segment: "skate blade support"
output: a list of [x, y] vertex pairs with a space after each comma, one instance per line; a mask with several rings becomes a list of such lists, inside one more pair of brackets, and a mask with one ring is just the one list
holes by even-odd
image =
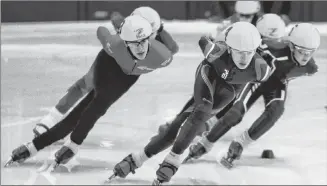
[[152, 183], [152, 186], [155, 186], [162, 185], [162, 182], [157, 179], [154, 179]]
[[11, 156], [6, 162], [4, 166], [4, 167], [8, 167], [10, 165], [14, 163], [13, 159]]
[[182, 162], [182, 164], [184, 164], [191, 160], [193, 158], [191, 156], [187, 156]]
[[59, 166], [59, 162], [58, 164], [55, 160], [48, 168], [46, 171], [47, 172], [51, 173], [52, 172]]
[[112, 181], [114, 181], [112, 180], [118, 176], [118, 175], [115, 171], [114, 172], [109, 178], [104, 181], [105, 184], [110, 183]]
[[220, 160], [220, 164], [221, 164], [226, 168], [231, 169], [233, 167], [233, 163], [229, 161], [228, 160], [228, 159], [224, 157]]
[[110, 182], [115, 178], [117, 177], [117, 173], [113, 173], [105, 182], [109, 183]]

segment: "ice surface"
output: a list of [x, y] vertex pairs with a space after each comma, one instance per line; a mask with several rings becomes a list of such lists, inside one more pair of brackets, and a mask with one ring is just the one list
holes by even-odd
[[[89, 23], [37, 24], [2, 25], [1, 30], [1, 163], [1, 184], [52, 184], [68, 184], [87, 185], [102, 184], [105, 179], [110, 176], [113, 166], [130, 152], [141, 150], [153, 134], [157, 132], [158, 126], [174, 116], [184, 105], [192, 93], [195, 70], [202, 57], [197, 42], [201, 34], [214, 31], [215, 25], [202, 22], [175, 22], [164, 24], [168, 31], [172, 31], [174, 37], [180, 45], [180, 52], [176, 55], [172, 64], [168, 67], [142, 76], [131, 90], [109, 109], [105, 116], [100, 119], [86, 140], [75, 160], [71, 162], [71, 173], [63, 166], [50, 175], [37, 173], [38, 169], [47, 161], [52, 159], [55, 151], [60, 147], [60, 143], [46, 149], [22, 165], [3, 168], [4, 163], [13, 149], [19, 145], [32, 139], [32, 127], [50, 107], [54, 106], [69, 86], [84, 74], [92, 64], [94, 58], [101, 47], [95, 36], [95, 29], [104, 22]], [[242, 160], [238, 161], [235, 169], [227, 170], [215, 162], [226, 150], [232, 138], [243, 131], [257, 118], [263, 107], [261, 100], [250, 110], [241, 124], [233, 129], [217, 143], [212, 151], [200, 160], [191, 164], [183, 165], [172, 180], [171, 184], [315, 184], [327, 184], [327, 131], [326, 118], [327, 72], [327, 24], [318, 26], [323, 36], [320, 50], [314, 55], [320, 70], [316, 75], [297, 79], [290, 83], [285, 113], [272, 130], [251, 146], [245, 150]], [[155, 172], [167, 152], [167, 150], [147, 162], [133, 175], [124, 180], [115, 180], [113, 184], [150, 184], [155, 176]], [[277, 157], [273, 160], [263, 160], [259, 158], [263, 149], [272, 149]]]

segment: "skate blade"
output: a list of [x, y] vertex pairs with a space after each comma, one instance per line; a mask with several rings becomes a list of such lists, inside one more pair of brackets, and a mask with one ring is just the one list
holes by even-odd
[[7, 161], [4, 166], [5, 168], [14, 163], [13, 159], [10, 157]]
[[109, 182], [113, 180], [112, 179], [116, 178], [117, 174], [115, 173], [114, 173], [105, 181]]
[[189, 162], [192, 158], [193, 157], [187, 156], [182, 162], [182, 164], [185, 164]]
[[48, 168], [48, 170], [47, 168], [45, 172], [51, 173], [52, 172], [59, 166], [59, 163], [55, 162], [53, 162]]
[[233, 167], [233, 164], [230, 162], [224, 157], [220, 160], [220, 164], [224, 166], [225, 168], [230, 169]]
[[162, 185], [162, 182], [157, 179], [154, 179], [152, 183], [152, 186]]

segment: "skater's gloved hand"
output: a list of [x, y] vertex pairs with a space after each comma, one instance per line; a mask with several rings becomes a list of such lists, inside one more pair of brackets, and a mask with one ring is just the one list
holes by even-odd
[[288, 15], [282, 14], [280, 16], [283, 20], [284, 21], [286, 26], [288, 26], [291, 22], [291, 21]]
[[159, 28], [157, 31], [157, 33], [159, 33], [164, 29], [164, 25], [162, 21]]
[[118, 32], [119, 29], [121, 25], [124, 20], [124, 17], [118, 12], [113, 12], [111, 15], [110, 21], [111, 20], [114, 27], [117, 32]]

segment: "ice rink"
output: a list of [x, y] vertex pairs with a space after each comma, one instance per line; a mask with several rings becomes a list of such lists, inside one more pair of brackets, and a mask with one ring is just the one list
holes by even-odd
[[[2, 24], [1, 29], [1, 184], [12, 185], [33, 184], [100, 185], [111, 175], [113, 166], [131, 152], [140, 150], [157, 131], [158, 126], [177, 114], [192, 94], [195, 70], [203, 57], [197, 43], [202, 34], [214, 32], [216, 24], [201, 22], [166, 22], [166, 29], [171, 32], [179, 44], [180, 50], [169, 67], [142, 76], [133, 88], [109, 109], [107, 113], [97, 123], [82, 146], [75, 160], [67, 167], [60, 167], [49, 176], [36, 172], [47, 160], [53, 159], [53, 153], [61, 147], [57, 144], [45, 149], [19, 166], [2, 168], [12, 150], [21, 144], [29, 141], [33, 138], [32, 130], [35, 124], [65, 93], [70, 86], [88, 70], [101, 47], [96, 37], [96, 28], [101, 25], [111, 27], [109, 22], [43, 24]], [[227, 185], [250, 184], [327, 184], [327, 112], [324, 108], [327, 104], [327, 24], [316, 25], [322, 35], [321, 47], [314, 55], [320, 71], [313, 76], [299, 78], [293, 81], [289, 85], [285, 114], [267, 134], [244, 151], [242, 159], [236, 163], [237, 167], [231, 170], [225, 169], [215, 161], [227, 150], [227, 147], [234, 136], [244, 131], [259, 115], [263, 108], [261, 99], [248, 113], [241, 124], [234, 128], [216, 144], [213, 150], [199, 161], [181, 166], [170, 184], [204, 185], [209, 184]], [[132, 175], [128, 176], [125, 180], [117, 179], [111, 184], [151, 184], [157, 169], [168, 151], [164, 151], [147, 162]], [[277, 159], [269, 160], [259, 159], [263, 149], [273, 149]]]

